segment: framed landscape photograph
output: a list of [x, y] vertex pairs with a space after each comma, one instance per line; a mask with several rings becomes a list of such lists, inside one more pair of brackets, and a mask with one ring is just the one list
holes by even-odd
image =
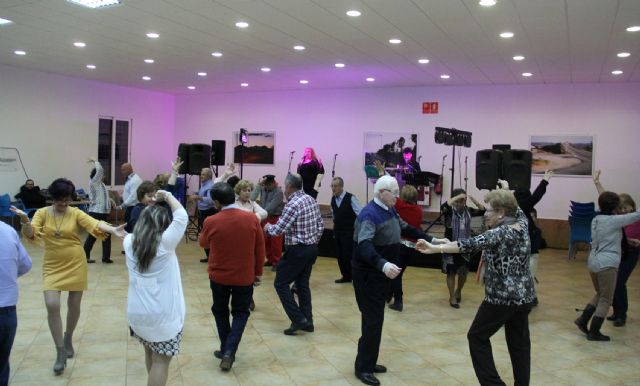
[[[275, 132], [248, 132], [248, 140], [243, 149], [243, 163], [245, 164], [274, 165], [275, 144]], [[237, 164], [241, 162], [241, 153], [242, 147], [239, 141], [239, 132], [234, 132], [234, 137], [233, 141], [234, 147], [234, 153], [233, 162]]]
[[593, 166], [594, 136], [561, 135], [530, 135], [530, 150], [532, 153], [532, 174], [542, 174], [547, 170], [552, 170], [556, 175], [576, 177], [590, 177], [593, 172]]

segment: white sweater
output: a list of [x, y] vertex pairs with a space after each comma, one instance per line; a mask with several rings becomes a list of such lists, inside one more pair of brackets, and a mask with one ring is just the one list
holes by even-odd
[[124, 240], [124, 245], [126, 256], [126, 262], [129, 274], [128, 302], [127, 307], [128, 323], [138, 336], [149, 342], [162, 342], [175, 338], [179, 332], [183, 329], [185, 317], [185, 303], [178, 260], [175, 251], [184, 234], [188, 220], [187, 212], [182, 207], [173, 212], [173, 220], [169, 227], [164, 231], [155, 256], [151, 262], [146, 272], [140, 273], [137, 267], [137, 259], [133, 253], [133, 234], [127, 235]]

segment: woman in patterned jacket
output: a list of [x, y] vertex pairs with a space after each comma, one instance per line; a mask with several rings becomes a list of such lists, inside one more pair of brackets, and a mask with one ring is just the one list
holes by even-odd
[[519, 208], [514, 195], [508, 189], [506, 182], [499, 181], [503, 189], [494, 190], [486, 195], [485, 200], [486, 205], [485, 220], [487, 231], [473, 238], [437, 245], [433, 245], [420, 239], [415, 247], [422, 253], [465, 253], [477, 250], [483, 250], [483, 261], [486, 266], [485, 281], [485, 298], [479, 308], [467, 335], [471, 357], [476, 375], [481, 385], [504, 385], [496, 369], [492, 353], [490, 338], [503, 326], [512, 363], [515, 385], [529, 385], [530, 373], [530, 346], [528, 316], [535, 296], [535, 292], [529, 266], [529, 255], [530, 241], [528, 233], [526, 216]]

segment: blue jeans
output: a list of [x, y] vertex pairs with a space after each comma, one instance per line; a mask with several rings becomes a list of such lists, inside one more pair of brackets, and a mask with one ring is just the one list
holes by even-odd
[[[224, 285], [210, 280], [210, 287], [212, 291], [213, 303], [211, 309], [215, 319], [221, 345], [220, 349], [223, 355], [235, 355], [239, 345], [250, 314], [249, 307], [252, 299], [253, 291], [253, 285], [243, 286]], [[229, 301], [231, 301], [231, 309], [232, 323], [229, 319]]]
[[17, 327], [17, 321], [16, 306], [0, 307], [0, 386], [8, 385], [9, 376], [10, 372], [9, 359], [10, 354], [16, 333]]

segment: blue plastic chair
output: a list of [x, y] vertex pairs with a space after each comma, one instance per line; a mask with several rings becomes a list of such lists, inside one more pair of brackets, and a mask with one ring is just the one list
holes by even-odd
[[592, 240], [591, 235], [591, 224], [593, 216], [589, 218], [577, 217], [569, 216], [570, 235], [569, 246], [568, 259], [574, 259], [577, 251], [577, 245], [580, 243], [588, 243], [590, 248], [590, 244]]
[[19, 217], [10, 211], [11, 201], [11, 196], [6, 193], [0, 196], [0, 220], [8, 224], [14, 228], [18, 233], [21, 228], [20, 221]]
[[570, 208], [573, 210], [582, 212], [583, 211], [589, 211], [594, 212], [595, 210], [595, 205], [593, 202], [585, 203], [576, 202], [571, 200], [570, 202], [571, 204]]

